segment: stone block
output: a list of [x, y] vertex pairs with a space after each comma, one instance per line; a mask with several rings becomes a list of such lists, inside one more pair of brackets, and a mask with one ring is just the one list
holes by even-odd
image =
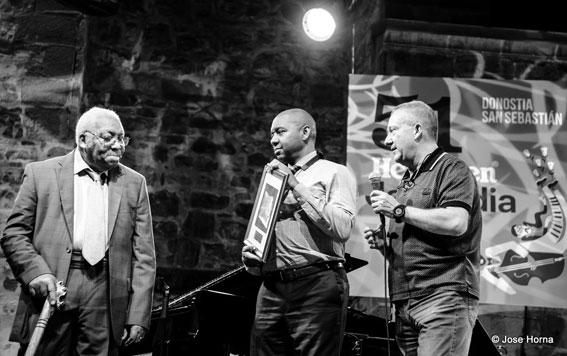
[[237, 203], [234, 210], [236, 215], [237, 216], [246, 220], [250, 219], [252, 212], [254, 203]]
[[137, 93], [141, 96], [154, 99], [158, 98], [162, 98], [162, 79], [158, 76], [149, 74], [147, 73], [142, 72], [138, 73], [133, 73], [132, 76]]
[[230, 185], [234, 187], [241, 187], [246, 189], [250, 189], [251, 185], [251, 180], [249, 176], [233, 176], [230, 182]]
[[242, 223], [228, 220], [223, 222], [219, 224], [220, 228], [220, 238], [223, 240], [229, 240], [238, 242], [242, 241], [246, 233], [247, 228], [247, 224]]
[[[0, 103], [7, 104], [12, 104], [10, 105], [18, 104], [20, 100], [21, 81], [20, 79], [10, 80], [5, 80], [4, 76], [1, 76], [0, 85]], [[0, 65], [2, 65], [1, 61]]]
[[310, 92], [311, 92], [312, 106], [313, 108], [326, 107], [333, 107], [340, 103], [344, 103], [347, 96], [346, 90], [346, 86], [343, 85], [341, 86], [329, 83], [320, 83], [316, 84], [312, 84]]
[[452, 77], [453, 73], [453, 60], [452, 55], [442, 51], [437, 51], [434, 53], [427, 49], [421, 50], [418, 46], [414, 49], [410, 50], [400, 48], [384, 51], [385, 58], [384, 59], [388, 67], [386, 71], [396, 73], [402, 76], [431, 76], [433, 72], [437, 77]]
[[70, 148], [69, 147], [55, 146], [57, 147], [52, 147], [47, 150], [46, 158], [50, 158], [55, 157], [62, 156], [70, 152]]
[[234, 267], [234, 263], [228, 261], [237, 261], [240, 259], [242, 246], [241, 242], [225, 242], [221, 243], [203, 243], [203, 256], [207, 256], [207, 259], [202, 259], [201, 265], [205, 268], [209, 268], [217, 270], [221, 270]]
[[186, 109], [182, 107], [173, 105], [165, 111], [165, 112], [161, 120], [161, 133], [167, 133], [184, 134], [188, 132], [189, 120]]
[[205, 192], [193, 192], [190, 197], [190, 206], [193, 208], [201, 208], [211, 210], [221, 210], [227, 208], [230, 202], [230, 198], [227, 196], [219, 196], [211, 193]]
[[166, 79], [163, 79], [161, 84], [163, 96], [165, 100], [171, 100], [175, 102], [186, 102], [192, 100], [198, 100], [202, 97], [201, 90], [196, 83], [186, 80], [182, 81]]
[[221, 121], [211, 117], [211, 116], [201, 112], [200, 114], [191, 115], [188, 121], [189, 126], [194, 128], [205, 129], [221, 129]]
[[172, 241], [168, 244], [169, 250], [173, 255], [173, 266], [182, 268], [186, 270], [191, 269], [195, 267], [199, 264], [200, 260], [201, 252], [201, 243], [186, 236], [187, 237], [182, 238]]
[[14, 40], [18, 26], [17, 24], [12, 22], [7, 21], [4, 21], [0, 22], [0, 46], [5, 45], [11, 44]]
[[156, 216], [165, 217], [174, 217], [178, 215], [179, 211], [179, 198], [175, 192], [170, 192], [166, 190], [162, 190], [154, 193], [149, 193], [152, 210], [152, 214]]
[[72, 16], [56, 14], [33, 13], [22, 15], [19, 19], [19, 26], [15, 36], [15, 41], [23, 41], [29, 43], [37, 43], [60, 44], [75, 47], [83, 34], [79, 32], [79, 14]]
[[200, 137], [191, 145], [191, 150], [199, 154], [208, 154], [215, 153], [217, 152], [219, 148], [217, 144], [210, 140], [204, 137]]
[[35, 11], [38, 12], [61, 12], [59, 13], [68, 12], [73, 12], [74, 10], [64, 5], [62, 1], [52, 0], [35, 0]]
[[34, 65], [30, 65], [28, 68], [27, 76], [33, 77], [56, 78], [67, 78], [67, 80], [72, 80], [76, 74], [75, 71], [75, 59], [77, 54], [77, 50], [68, 46], [50, 45], [44, 49], [43, 57], [40, 62], [34, 63]]
[[196, 210], [193, 210], [188, 213], [187, 217], [184, 222], [182, 227], [182, 231], [183, 235], [201, 239], [212, 239], [214, 236], [216, 226], [215, 225], [215, 215], [211, 213], [204, 212]]
[[156, 259], [156, 263], [159, 269], [168, 266], [172, 266], [174, 261], [174, 254], [169, 247], [170, 241], [159, 236], [155, 233], [154, 239]]
[[[198, 154], [194, 162], [194, 167], [197, 171], [206, 172], [213, 172], [217, 171], [219, 167], [219, 163], [216, 158], [216, 156], [203, 154]], [[212, 181], [215, 186], [218, 182]]]
[[128, 93], [118, 92], [113, 92], [109, 93], [110, 97], [108, 102], [112, 105], [121, 106], [130, 106], [134, 104], [137, 100], [136, 95]]
[[8, 211], [12, 209], [15, 198], [16, 198], [17, 192], [10, 188], [0, 188], [0, 210]]
[[[26, 116], [28, 120], [24, 123], [28, 128], [35, 127], [37, 132], [34, 135], [44, 136], [44, 132], [54, 137], [66, 140], [74, 140], [74, 126], [71, 122], [70, 113], [63, 108], [49, 108], [40, 106], [36, 104], [37, 105], [26, 109]], [[32, 136], [31, 138], [36, 138]]]
[[0, 107], [0, 136], [6, 138], [18, 139], [22, 137], [23, 133], [21, 120], [20, 116], [22, 112], [21, 108], [17, 108], [9, 109], [4, 107]]
[[165, 162], [167, 161], [169, 156], [168, 153], [168, 149], [166, 146], [162, 145], [158, 145], [154, 147], [153, 154], [154, 159], [158, 162]]
[[179, 225], [174, 221], [170, 220], [158, 221], [155, 220], [154, 221], [154, 233], [156, 238], [164, 239], [168, 240], [177, 238], [179, 231]]
[[24, 77], [21, 90], [21, 99], [22, 103], [30, 105], [36, 105], [47, 104], [61, 107], [65, 106], [73, 88], [72, 76], [63, 79], [55, 78]]
[[165, 143], [169, 145], [181, 145], [185, 144], [186, 139], [185, 135], [172, 134], [166, 135], [168, 134], [164, 134], [163, 136], [162, 134], [162, 138]]
[[152, 137], [158, 129], [160, 125], [160, 120], [155, 112], [151, 115], [145, 116], [145, 114], [149, 114], [154, 111], [149, 109], [142, 111], [129, 109], [130, 106], [123, 106], [128, 109], [124, 110], [118, 107], [114, 107], [115, 111], [119, 114], [124, 128], [127, 135], [130, 135], [132, 139], [147, 136]]
[[271, 161], [271, 157], [267, 155], [269, 152], [264, 153], [256, 152], [257, 153], [250, 154], [248, 157], [248, 165], [251, 167], [262, 167]]
[[14, 165], [10, 163], [4, 163], [0, 164], [0, 173], [1, 171], [0, 178], [2, 183], [13, 185], [17, 185], [21, 184], [23, 175], [24, 168], [22, 163], [16, 161], [16, 164]]
[[540, 61], [535, 65], [531, 67], [528, 73], [525, 73], [524, 79], [529, 79], [545, 78], [550, 81], [554, 82], [558, 82], [564, 80], [565, 76], [565, 72], [567, 68], [567, 63], [559, 63], [555, 60], [549, 60], [547, 61]]
[[190, 52], [196, 49], [203, 48], [203, 45], [205, 42], [203, 38], [192, 33], [185, 33], [177, 36], [176, 41], [176, 45], [178, 50], [183, 51]]
[[185, 169], [193, 167], [194, 163], [194, 158], [190, 155], [183, 154], [179, 155], [176, 155], [173, 160], [174, 160], [174, 164], [176, 168], [181, 169]]
[[145, 45], [150, 46], [153, 48], [164, 48], [173, 47], [172, 33], [171, 29], [169, 25], [165, 23], [153, 23], [147, 25], [144, 32], [144, 39]]

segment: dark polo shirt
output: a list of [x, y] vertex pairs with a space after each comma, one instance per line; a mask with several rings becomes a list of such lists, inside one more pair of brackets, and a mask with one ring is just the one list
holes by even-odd
[[410, 298], [419, 298], [440, 290], [451, 290], [465, 292], [477, 298], [479, 297], [479, 281], [480, 247], [482, 228], [481, 203], [476, 179], [464, 162], [438, 148], [424, 161], [415, 175], [411, 178], [407, 170], [394, 196], [402, 204], [423, 209], [430, 209], [454, 206], [465, 208], [469, 213], [470, 217], [467, 231], [461, 236], [440, 235], [428, 232], [404, 222], [396, 223], [392, 218], [388, 234], [391, 238], [393, 255], [391, 255], [389, 274], [390, 292], [392, 301], [398, 301]]

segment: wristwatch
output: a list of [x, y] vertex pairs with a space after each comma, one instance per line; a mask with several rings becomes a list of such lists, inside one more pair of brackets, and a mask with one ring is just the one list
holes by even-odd
[[394, 220], [398, 223], [401, 223], [405, 215], [405, 213], [406, 205], [401, 204], [394, 207], [393, 212], [393, 217], [396, 219]]

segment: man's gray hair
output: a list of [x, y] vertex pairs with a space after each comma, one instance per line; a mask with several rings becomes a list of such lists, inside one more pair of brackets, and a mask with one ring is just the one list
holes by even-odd
[[87, 131], [94, 131], [97, 126], [97, 121], [102, 117], [110, 117], [115, 119], [121, 123], [120, 118], [116, 112], [110, 109], [103, 108], [99, 107], [93, 107], [82, 114], [77, 123], [75, 131], [75, 139], [77, 146], [79, 143], [79, 139], [81, 135]]
[[428, 105], [422, 101], [415, 100], [400, 104], [393, 109], [392, 112], [400, 110], [407, 111], [411, 112], [413, 120], [419, 121], [423, 125], [425, 130], [429, 132], [429, 134], [432, 138], [437, 139], [438, 131], [438, 118], [434, 110]]

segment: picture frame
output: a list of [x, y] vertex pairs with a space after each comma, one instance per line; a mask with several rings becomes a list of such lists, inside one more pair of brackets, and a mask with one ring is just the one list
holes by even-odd
[[266, 262], [269, 252], [274, 228], [281, 203], [284, 197], [285, 189], [287, 184], [288, 174], [278, 170], [274, 170], [270, 171], [265, 167], [261, 180], [245, 236], [244, 243], [255, 248], [256, 255], [261, 258], [262, 262]]

